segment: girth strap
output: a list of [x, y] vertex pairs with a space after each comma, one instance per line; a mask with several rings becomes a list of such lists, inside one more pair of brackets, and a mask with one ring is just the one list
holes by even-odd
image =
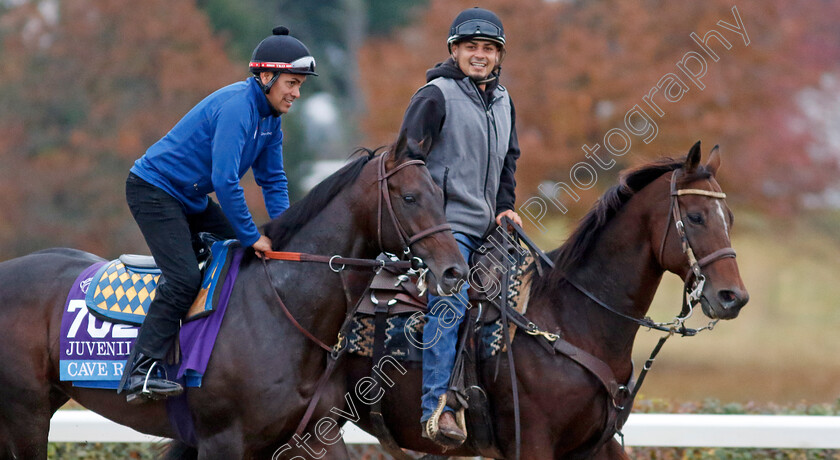
[[[373, 434], [379, 441], [382, 447], [393, 457], [397, 460], [414, 460], [411, 456], [402, 451], [385, 422], [382, 407], [384, 398], [378, 398], [372, 405], [369, 413]], [[383, 300], [374, 305], [374, 339], [372, 357], [373, 364], [371, 377], [378, 386], [382, 389], [383, 383], [380, 373], [373, 371], [386, 353], [387, 321], [389, 310], [388, 302]]]

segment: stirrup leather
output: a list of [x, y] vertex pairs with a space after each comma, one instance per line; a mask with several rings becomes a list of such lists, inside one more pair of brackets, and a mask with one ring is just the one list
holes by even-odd
[[[439, 427], [439, 419], [443, 414], [447, 403], [446, 392], [438, 399], [438, 404], [431, 416], [427, 421], [425, 425], [425, 437], [447, 448], [460, 446], [463, 442], [453, 439], [442, 434]], [[455, 414], [456, 424], [464, 433], [467, 437], [467, 432], [465, 418], [465, 410], [462, 406]]]

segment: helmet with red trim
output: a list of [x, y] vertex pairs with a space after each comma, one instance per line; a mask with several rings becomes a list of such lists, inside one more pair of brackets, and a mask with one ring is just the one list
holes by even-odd
[[[261, 72], [274, 72], [274, 76], [268, 84], [262, 85], [264, 90], [267, 94], [281, 73], [287, 73], [317, 76], [315, 59], [311, 55], [307, 47], [297, 39], [289, 35], [289, 29], [283, 26], [279, 26], [273, 29], [273, 34], [260, 42], [253, 52], [249, 67], [251, 71], [258, 77]], [[259, 78], [256, 79], [262, 84]]]

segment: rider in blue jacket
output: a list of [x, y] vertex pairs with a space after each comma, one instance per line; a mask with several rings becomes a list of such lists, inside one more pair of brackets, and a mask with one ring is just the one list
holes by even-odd
[[[254, 49], [249, 68], [254, 76], [245, 81], [234, 83], [211, 94], [192, 109], [161, 139], [147, 150], [131, 169], [126, 184], [126, 197], [130, 209], [163, 276], [126, 366], [120, 388], [128, 392], [128, 400], [135, 402], [180, 394], [184, 390], [178, 383], [167, 380], [152, 370], [170, 349], [180, 323], [200, 289], [201, 276], [192, 244], [193, 236], [200, 232], [213, 233], [225, 238], [238, 238], [243, 246], [253, 248], [258, 255], [271, 250], [271, 241], [259, 232], [248, 209], [240, 179], [250, 169], [262, 190], [266, 207], [271, 218], [277, 217], [289, 207], [287, 180], [283, 167], [281, 115], [287, 113], [300, 94], [300, 87], [309, 75], [315, 75], [315, 61], [304, 44], [291, 36], [286, 27], [278, 27]], [[218, 204], [207, 195], [215, 190]]]

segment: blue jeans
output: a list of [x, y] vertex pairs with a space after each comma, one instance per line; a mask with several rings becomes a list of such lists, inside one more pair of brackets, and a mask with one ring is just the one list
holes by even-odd
[[[447, 390], [455, 358], [459, 327], [466, 311], [468, 300], [468, 285], [465, 281], [457, 295], [442, 297], [429, 294], [428, 299], [429, 311], [426, 315], [426, 322], [423, 334], [423, 375], [421, 404], [422, 410], [421, 422], [428, 420], [436, 408], [440, 397]], [[455, 233], [455, 237], [462, 255], [468, 263], [472, 252], [479, 247], [481, 243], [478, 239], [459, 233]]]

